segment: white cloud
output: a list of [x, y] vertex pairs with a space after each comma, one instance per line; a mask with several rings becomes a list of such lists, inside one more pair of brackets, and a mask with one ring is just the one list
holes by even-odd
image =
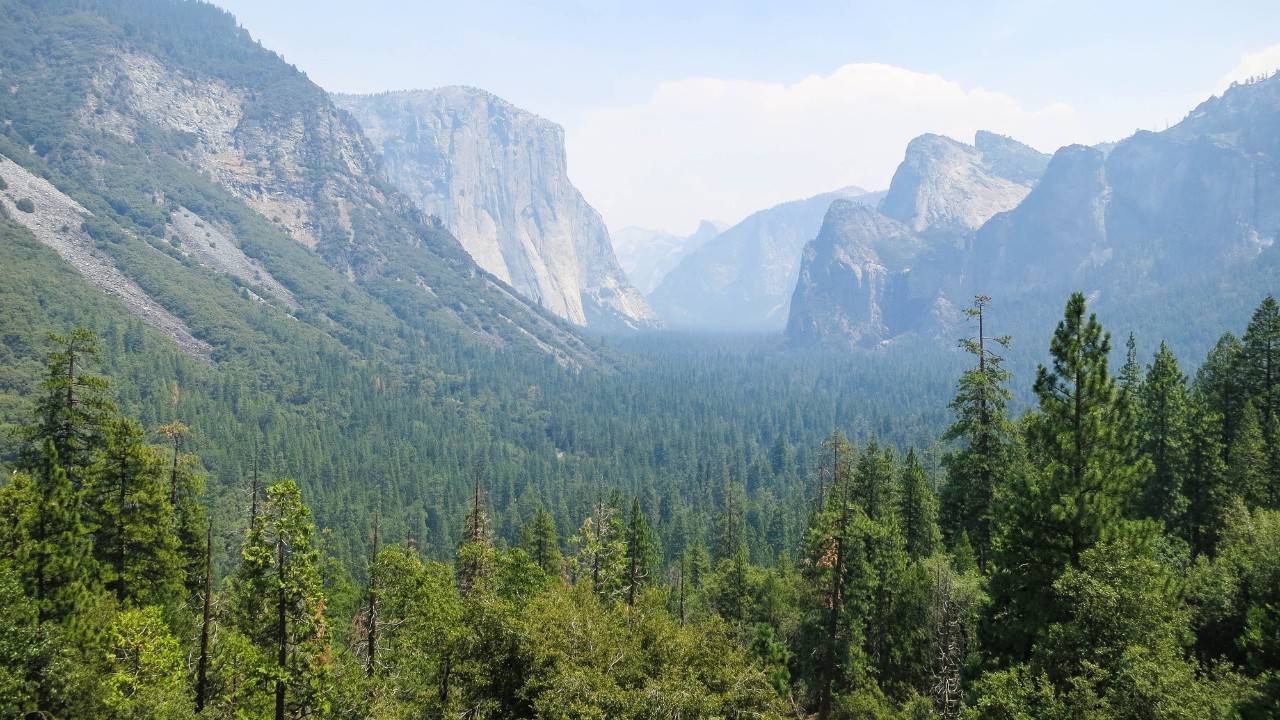
[[1242, 82], [1250, 78], [1260, 76], [1268, 76], [1280, 69], [1280, 43], [1243, 56], [1238, 64], [1220, 80], [1216, 92], [1220, 93], [1225, 90], [1234, 82]]
[[942, 77], [882, 64], [849, 64], [825, 76], [811, 76], [790, 84], [696, 78], [661, 83], [643, 105], [596, 108], [567, 129], [570, 175], [612, 228], [634, 225], [690, 232], [700, 218], [738, 219], [755, 210], [851, 184], [877, 190], [886, 187], [909, 139], [926, 132], [942, 133], [971, 143], [975, 130], [986, 129], [1007, 134], [1048, 152], [1070, 142], [1098, 139], [1083, 137], [1079, 113], [1062, 103], [1029, 110], [1009, 95], [980, 88], [966, 88]]

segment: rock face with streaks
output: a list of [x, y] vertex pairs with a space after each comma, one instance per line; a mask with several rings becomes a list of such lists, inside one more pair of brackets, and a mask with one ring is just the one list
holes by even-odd
[[335, 96], [336, 103], [352, 114], [382, 155], [389, 178], [426, 212], [439, 217], [479, 265], [515, 288], [518, 292], [572, 323], [602, 330], [654, 327], [658, 321], [641, 294], [630, 283], [617, 261], [604, 221], [568, 179], [563, 128], [479, 89], [449, 87], [432, 90], [395, 92], [366, 96]]
[[0, 216], [7, 216], [27, 228], [36, 239], [50, 247], [94, 286], [119, 300], [133, 313], [168, 336], [183, 351], [202, 360], [209, 360], [211, 348], [206, 342], [194, 336], [189, 327], [150, 296], [119, 269], [109, 255], [98, 250], [93, 239], [83, 228], [84, 221], [92, 215], [88, 210], [44, 179], [34, 175], [8, 158], [0, 155], [0, 176], [5, 189], [0, 191]]

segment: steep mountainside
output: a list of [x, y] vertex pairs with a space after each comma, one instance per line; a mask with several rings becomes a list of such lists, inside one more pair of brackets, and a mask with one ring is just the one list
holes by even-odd
[[335, 96], [335, 101], [354, 116], [383, 157], [390, 179], [425, 211], [440, 218], [480, 266], [513, 286], [518, 292], [570, 322], [599, 329], [652, 327], [657, 320], [640, 294], [631, 285], [617, 262], [604, 221], [568, 180], [563, 128], [489, 94], [472, 88], [450, 87], [433, 90], [395, 92], [366, 96]]
[[719, 234], [720, 228], [710, 221], [704, 219], [692, 235], [680, 236], [666, 231], [632, 227], [623, 228], [612, 233], [614, 247], [620, 264], [633, 284], [643, 293], [648, 294], [658, 287], [667, 274], [678, 265], [683, 258], [712, 240]]
[[[254, 42], [229, 16], [213, 7], [152, 0], [29, 3], [6, 1], [0, 64], [8, 91], [0, 94], [9, 159], [46, 178], [85, 209], [85, 233], [97, 240], [100, 259], [108, 257], [159, 305], [192, 326], [193, 335], [219, 355], [218, 341], [201, 331], [199, 301], [180, 313], [187, 264], [234, 277], [242, 285], [256, 285], [281, 308], [335, 336], [348, 335], [382, 315], [421, 331], [473, 337], [490, 346], [538, 349], [573, 365], [589, 360], [590, 352], [566, 326], [524, 302], [476, 266], [455, 240], [384, 180], [375, 153], [354, 123], [300, 72]], [[228, 253], [192, 252], [194, 224], [205, 226], [214, 251], [220, 238]], [[380, 304], [380, 314], [355, 310], [356, 304]], [[163, 298], [158, 283], [168, 282], [175, 289]]]
[[773, 330], [782, 328], [787, 319], [790, 299], [798, 273], [801, 249], [820, 229], [824, 214], [834, 200], [843, 198], [873, 205], [881, 195], [852, 187], [802, 200], [788, 202], [753, 214], [681, 260], [648, 298], [662, 319], [676, 327], [730, 330]]
[[[979, 202], [973, 193], [935, 193], [936, 179], [911, 164], [911, 151], [881, 209], [915, 229], [931, 246], [911, 263], [910, 303], [894, 309], [907, 314], [901, 325], [885, 334], [850, 332], [848, 319], [825, 322], [830, 331], [817, 340], [812, 332], [792, 334], [794, 343], [846, 345], [918, 331], [950, 337], [941, 307], [962, 304], [975, 293], [992, 296], [1002, 303], [1008, 328], [1030, 332], [1051, 324], [1057, 300], [1072, 290], [1086, 291], [1095, 307], [1115, 318], [1155, 329], [1189, 354], [1202, 354], [1212, 340], [1198, 329], [1220, 327], [1275, 290], [1276, 238], [1280, 230], [1280, 148], [1273, 131], [1280, 126], [1280, 82], [1275, 78], [1237, 87], [1200, 105], [1179, 124], [1161, 133], [1140, 132], [1112, 146], [1068, 146], [1055, 153], [1032, 190], [1018, 184], [1016, 193], [982, 175], [1000, 171], [1011, 184], [1019, 168], [1035, 170], [1039, 161], [1000, 138], [996, 153], [989, 137], [980, 161], [962, 172], [952, 171], [964, 151], [933, 139], [913, 141], [934, 147], [945, 177], [968, 177], [967, 188], [987, 188], [989, 195]], [[843, 317], [846, 308], [819, 305], [833, 290], [797, 285], [797, 297], [813, 295], [814, 302], [792, 301], [811, 315]], [[897, 193], [900, 177], [910, 180], [907, 187], [929, 189], [927, 201], [899, 202], [920, 197], [922, 192]], [[948, 243], [938, 243], [929, 219], [947, 229]], [[852, 326], [879, 327], [877, 315], [868, 313]], [[815, 327], [813, 319], [793, 318], [793, 328]], [[1026, 193], [1020, 202], [999, 212], [1017, 193]], [[949, 196], [958, 202], [936, 202]]]
[[874, 344], [902, 326], [899, 319], [890, 313], [908, 314], [906, 284], [910, 281], [909, 264], [923, 248], [923, 243], [908, 227], [868, 206], [837, 199], [829, 208], [818, 236], [804, 247], [800, 271], [786, 332], [794, 345], [803, 346], [828, 344], [831, 339], [838, 338], [853, 346]]
[[989, 219], [1017, 206], [1033, 188], [1049, 157], [1014, 140], [988, 132], [979, 132], [972, 146], [938, 135], [922, 135], [911, 142], [879, 207], [853, 210], [833, 203], [819, 235], [804, 248], [786, 332], [792, 345], [843, 347], [873, 345], [922, 328], [933, 334], [947, 335], [959, 315], [948, 294], [957, 280], [955, 269], [962, 258], [965, 237]]

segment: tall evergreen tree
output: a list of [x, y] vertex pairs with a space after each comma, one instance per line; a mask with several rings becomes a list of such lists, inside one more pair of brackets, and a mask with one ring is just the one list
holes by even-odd
[[540, 507], [522, 530], [522, 546], [529, 555], [530, 559], [551, 577], [558, 577], [561, 572], [561, 554], [559, 540], [554, 517], [547, 511]]
[[998, 571], [993, 584], [996, 637], [991, 640], [1007, 658], [1026, 658], [1033, 643], [1062, 612], [1050, 587], [1065, 568], [1078, 566], [1081, 554], [1117, 529], [1124, 513], [1132, 506], [1146, 465], [1137, 451], [1131, 420], [1108, 369], [1109, 337], [1093, 314], [1087, 317], [1084, 295], [1075, 292], [1050, 342], [1051, 366], [1039, 368], [1034, 389], [1039, 401], [1039, 413], [1030, 419], [1027, 433], [1031, 457], [1037, 468], [1008, 493], [1001, 514]]
[[1009, 347], [1010, 339], [1006, 336], [990, 337], [986, 335], [986, 310], [991, 298], [979, 295], [967, 313], [977, 321], [977, 337], [960, 341], [962, 347], [976, 357], [976, 365], [961, 376], [957, 395], [950, 405], [957, 418], [943, 438], [948, 441], [960, 441], [961, 447], [944, 458], [947, 480], [942, 493], [942, 522], [950, 544], [955, 545], [961, 536], [966, 534], [977, 555], [979, 567], [985, 569], [991, 553], [993, 510], [997, 491], [1001, 483], [1008, 482], [1013, 469], [1016, 442], [1008, 413], [1008, 405], [1011, 395], [1007, 387], [1010, 377], [997, 350]]
[[163, 606], [181, 597], [187, 568], [180, 554], [180, 543], [163, 460], [145, 441], [141, 427], [131, 419], [117, 418], [107, 423], [105, 446], [94, 464], [88, 470], [87, 492], [93, 500], [95, 553], [101, 566], [110, 569], [106, 584], [121, 604]]
[[493, 559], [492, 547], [493, 539], [489, 518], [485, 505], [482, 481], [486, 466], [482, 464], [473, 469], [473, 495], [471, 507], [465, 520], [463, 540], [458, 550], [456, 561], [456, 570], [458, 578], [458, 586], [463, 595], [467, 595], [475, 585], [487, 575], [491, 567]]
[[320, 572], [320, 555], [315, 543], [315, 528], [297, 485], [293, 480], [281, 480], [267, 488], [258, 527], [250, 532], [242, 553], [242, 565], [251, 568], [241, 577], [265, 577], [267, 582], [242, 584], [236, 589], [245, 595], [241, 603], [257, 606], [259, 610], [246, 616], [257, 625], [239, 629], [257, 644], [264, 656], [274, 658], [272, 665], [261, 677], [269, 678], [274, 689], [276, 718], [303, 718], [326, 712], [330, 702], [329, 640]]
[[1268, 426], [1275, 417], [1280, 414], [1280, 306], [1272, 296], [1268, 295], [1255, 310], [1243, 337], [1243, 357], [1247, 387], [1251, 398], [1261, 415], [1263, 428]]
[[1138, 360], [1137, 345], [1135, 333], [1130, 332], [1125, 345], [1125, 361], [1120, 369], [1118, 380], [1118, 389], [1121, 399], [1132, 407], [1139, 405], [1142, 392], [1143, 378], [1142, 368]]
[[50, 335], [55, 347], [46, 360], [47, 374], [37, 393], [36, 422], [25, 430], [27, 468], [40, 467], [46, 456], [44, 445], [46, 440], [51, 442], [59, 464], [74, 488], [78, 490], [83, 482], [82, 474], [91, 462], [93, 454], [102, 444], [102, 436], [106, 421], [114, 414], [114, 405], [109, 398], [107, 380], [87, 371], [98, 355], [97, 337], [88, 329], [78, 328], [66, 336]]
[[1187, 432], [1188, 441], [1183, 478], [1183, 493], [1187, 501], [1181, 535], [1188, 543], [1193, 557], [1213, 553], [1230, 498], [1226, 455], [1221, 446], [1221, 418], [1211, 407], [1203, 392], [1196, 390], [1189, 397]]
[[900, 475], [898, 496], [899, 502], [899, 516], [903, 531], [906, 551], [913, 560], [920, 560], [930, 556], [938, 550], [939, 538], [937, 500], [913, 448], [908, 453]]
[[637, 593], [642, 587], [650, 583], [657, 573], [660, 555], [656, 538], [651, 527], [640, 508], [638, 499], [633, 501], [627, 523], [626, 540], [626, 571], [627, 605], [634, 606]]
[[1234, 496], [1242, 498], [1247, 506], [1253, 508], [1264, 506], [1269, 499], [1269, 453], [1261, 414], [1251, 401], [1246, 405], [1233, 443], [1228, 455], [1228, 469], [1229, 485]]
[[1151, 462], [1151, 469], [1139, 500], [1139, 515], [1164, 522], [1171, 529], [1181, 527], [1187, 503], [1183, 490], [1190, 442], [1188, 424], [1188, 394], [1185, 377], [1179, 368], [1176, 358], [1165, 344], [1161, 343], [1139, 392], [1139, 426], [1141, 449]]
[[1219, 444], [1223, 453], [1223, 461], [1227, 459], [1226, 455], [1234, 441], [1249, 394], [1243, 366], [1244, 360], [1244, 347], [1232, 333], [1228, 332], [1221, 337], [1210, 351], [1197, 372], [1195, 386], [1204, 396], [1208, 409], [1220, 419]]

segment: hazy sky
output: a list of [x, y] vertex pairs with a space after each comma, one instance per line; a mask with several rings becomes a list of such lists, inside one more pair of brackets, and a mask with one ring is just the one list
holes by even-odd
[[215, 0], [234, 13], [251, 33], [330, 91], [357, 92], [463, 84], [484, 88], [566, 127], [570, 176], [613, 229], [633, 224], [690, 233], [701, 217], [730, 222], [772, 204], [845, 186], [885, 188], [909, 138], [934, 131], [969, 141], [979, 127], [1007, 133], [1049, 152], [1066, 143], [1118, 139], [1138, 128], [1163, 129], [1234, 77], [1280, 68], [1280, 1], [1225, 2], [1168, 0], [1146, 3], [1040, 0], [997, 2], [666, 2], [529, 2], [345, 0]]

